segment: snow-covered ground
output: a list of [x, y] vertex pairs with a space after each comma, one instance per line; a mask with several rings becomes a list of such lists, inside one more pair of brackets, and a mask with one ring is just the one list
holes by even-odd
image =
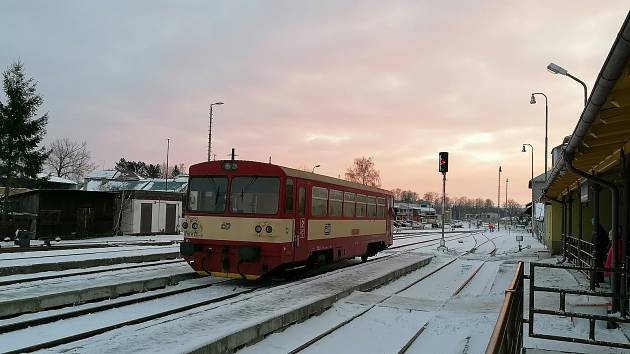
[[109, 272], [72, 276], [61, 278], [34, 281], [3, 286], [0, 290], [0, 306], [6, 301], [28, 298], [34, 298], [50, 294], [54, 294], [123, 283], [135, 281], [152, 279], [161, 277], [192, 273], [192, 270], [188, 264], [183, 262], [169, 264], [149, 263], [147, 267], [116, 270]]
[[[138, 242], [177, 242], [183, 240], [183, 234], [171, 234], [169, 235], [149, 235], [137, 236], [133, 235], [111, 236], [74, 240], [60, 240], [59, 242], [53, 241], [51, 246], [60, 245], [91, 244], [112, 244]], [[17, 247], [13, 241], [8, 241], [0, 240], [0, 248], [6, 248]], [[43, 246], [45, 241], [39, 240], [31, 240], [31, 246]]]
[[[127, 326], [91, 338], [49, 349], [45, 352], [166, 352], [191, 350], [238, 329], [329, 294], [331, 282], [340, 286], [380, 271], [378, 263], [387, 264], [387, 269], [396, 267], [393, 255], [400, 256], [402, 263], [430, 254], [434, 257], [430, 264], [370, 292], [357, 292], [336, 302], [331, 308], [318, 315], [268, 336], [262, 341], [241, 349], [239, 353], [288, 353], [311, 341], [300, 353], [397, 353], [406, 345], [406, 353], [484, 353], [504, 298], [504, 292], [514, 275], [517, 261], [545, 261], [555, 263], [555, 258], [539, 259], [546, 256], [543, 245], [525, 231], [505, 230], [491, 233], [461, 229], [446, 234], [446, 250], [438, 250], [440, 230], [400, 230], [395, 234], [394, 247], [374, 257], [381, 260], [345, 270], [339, 270], [315, 277], [312, 284], [327, 278], [328, 284], [322, 288], [311, 288], [305, 285], [309, 280], [243, 295], [223, 303], [210, 305], [136, 325]], [[17, 348], [59, 336], [105, 326], [232, 292], [238, 292], [242, 285], [225, 284], [86, 316], [0, 335], [0, 348], [6, 349], [2, 343], [13, 343], [10, 348]], [[583, 275], [563, 270], [547, 269], [536, 274], [537, 284], [585, 289], [588, 282]], [[537, 319], [536, 332], [541, 333], [587, 336], [588, 326], [569, 319], [552, 319], [541, 316]], [[623, 350], [570, 343], [524, 338], [525, 347], [585, 353], [623, 353]], [[85, 257], [112, 257], [103, 249], [48, 251], [53, 255], [75, 259]], [[137, 254], [141, 252], [177, 250], [177, 246], [120, 246], [115, 249]], [[615, 341], [628, 341], [621, 330], [606, 330], [598, 323], [597, 339]], [[558, 309], [558, 294], [537, 294], [536, 307]], [[103, 302], [21, 316], [15, 319], [1, 320], [0, 324], [98, 305]], [[189, 287], [208, 282], [216, 282], [216, 277], [184, 281], [177, 285], [156, 292]], [[117, 275], [87, 276], [73, 285], [89, 282], [116, 281]], [[26, 255], [0, 254], [0, 266], [5, 262], [28, 262]], [[567, 306], [596, 301], [567, 296]], [[61, 291], [65, 284], [40, 282], [52, 291]], [[0, 290], [0, 295], [14, 295], [20, 292], [20, 286]], [[141, 270], [121, 272], [120, 280]], [[524, 236], [519, 251], [516, 235]], [[123, 301], [122, 297], [104, 302]], [[142, 297], [142, 293], [125, 298]]]
[[[274, 334], [255, 344], [240, 350], [239, 354], [270, 353], [288, 353], [336, 327], [340, 327], [299, 352], [304, 353], [333, 353], [338, 352], [363, 354], [376, 353], [398, 353], [405, 345], [409, 345], [404, 353], [484, 353], [504, 299], [504, 292], [514, 276], [517, 261], [539, 261], [539, 252], [545, 249], [536, 239], [522, 231], [503, 230], [499, 232], [474, 234], [469, 237], [447, 241], [447, 252], [437, 251], [435, 243], [430, 246], [414, 245], [397, 249], [432, 253], [435, 257], [431, 264], [369, 293], [358, 292], [338, 302], [326, 312]], [[525, 346], [532, 348], [563, 350], [581, 353], [620, 353], [629, 351], [571, 343], [526, 339]], [[541, 319], [536, 330], [544, 333], [585, 334], [589, 326], [574, 326], [570, 320], [557, 320]], [[575, 275], [564, 270], [555, 270], [544, 274], [537, 274], [537, 284], [560, 286], [579, 286]], [[624, 342], [623, 334], [618, 329], [598, 332], [599, 339]], [[548, 296], [538, 296], [537, 307], [544, 303], [558, 305]], [[440, 267], [444, 268], [405, 290], [400, 291]], [[412, 243], [413, 239], [395, 239], [394, 246]], [[418, 240], [436, 238], [436, 235], [422, 235], [418, 234]], [[516, 235], [524, 235], [520, 252]], [[469, 283], [464, 283], [478, 268], [479, 270]], [[468, 254], [463, 253], [475, 247], [476, 252]], [[583, 276], [579, 284], [589, 284]], [[457, 296], [453, 294], [464, 284]]]
[[19, 266], [26, 266], [36, 264], [53, 263], [77, 261], [81, 261], [93, 259], [99, 259], [123, 257], [167, 253], [179, 251], [179, 245], [156, 246], [146, 245], [138, 246], [124, 246], [97, 248], [69, 249], [61, 250], [26, 252], [4, 253], [0, 253], [0, 268]]

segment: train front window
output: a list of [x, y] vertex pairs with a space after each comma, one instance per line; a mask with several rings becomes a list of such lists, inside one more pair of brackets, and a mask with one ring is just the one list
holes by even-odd
[[225, 212], [227, 183], [227, 177], [207, 176], [202, 177], [191, 177], [189, 185], [189, 210], [196, 211], [219, 213]]
[[253, 214], [276, 214], [278, 210], [280, 180], [276, 177], [259, 177], [253, 176], [251, 177], [233, 177], [231, 183], [230, 208], [232, 213]]

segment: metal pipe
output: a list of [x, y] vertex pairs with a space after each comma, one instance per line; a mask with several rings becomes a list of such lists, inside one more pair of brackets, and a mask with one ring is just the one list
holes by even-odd
[[[619, 192], [617, 186], [609, 182], [580, 170], [574, 167], [573, 164], [574, 152], [565, 151], [563, 155], [564, 161], [567, 168], [570, 172], [580, 177], [582, 177], [592, 182], [609, 188], [611, 192], [612, 206], [612, 213], [611, 217], [612, 223], [611, 233], [612, 239], [612, 246], [613, 256], [611, 268], [617, 269], [618, 253], [618, 228], [619, 224], [618, 217], [618, 206]], [[616, 274], [612, 274], [612, 284], [613, 292], [619, 293], [619, 285], [617, 281], [618, 276]], [[619, 303], [618, 299], [613, 298], [613, 311], [617, 311]]]
[[[592, 256], [593, 257], [592, 266], [593, 268], [603, 266], [603, 261], [600, 265], [598, 257], [599, 241], [600, 243], [599, 236], [600, 223], [599, 216], [599, 196], [600, 186], [597, 184], [592, 184], [591, 187], [593, 191], [593, 222], [592, 241], [593, 245]], [[591, 290], [594, 290], [595, 285], [597, 276], [597, 272], [593, 271], [592, 273], [591, 286]]]
[[[567, 209], [566, 200], [566, 196], [563, 196], [561, 203], [561, 235], [562, 239], [561, 242], [563, 242], [565, 238], [566, 231]], [[556, 263], [561, 264], [566, 261], [566, 253], [564, 247], [563, 248], [563, 258]], [[553, 242], [552, 245], [553, 247]]]

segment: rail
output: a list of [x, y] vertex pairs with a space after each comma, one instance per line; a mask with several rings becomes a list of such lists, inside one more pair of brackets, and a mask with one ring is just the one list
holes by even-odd
[[523, 333], [523, 310], [524, 288], [524, 266], [523, 262], [518, 262], [515, 274], [510, 286], [505, 292], [505, 298], [494, 329], [485, 353], [488, 354], [520, 353], [522, 349]]

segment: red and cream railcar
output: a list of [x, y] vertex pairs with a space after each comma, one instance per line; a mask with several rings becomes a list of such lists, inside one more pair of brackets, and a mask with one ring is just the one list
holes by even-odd
[[392, 245], [391, 213], [393, 205], [392, 195], [388, 191], [317, 174], [266, 163], [230, 160], [206, 162], [191, 166], [189, 170], [188, 205], [182, 225], [184, 232], [184, 241], [181, 245], [181, 253], [194, 270], [203, 275], [254, 279], [272, 271], [309, 264], [319, 264], [361, 256], [363, 260]]

